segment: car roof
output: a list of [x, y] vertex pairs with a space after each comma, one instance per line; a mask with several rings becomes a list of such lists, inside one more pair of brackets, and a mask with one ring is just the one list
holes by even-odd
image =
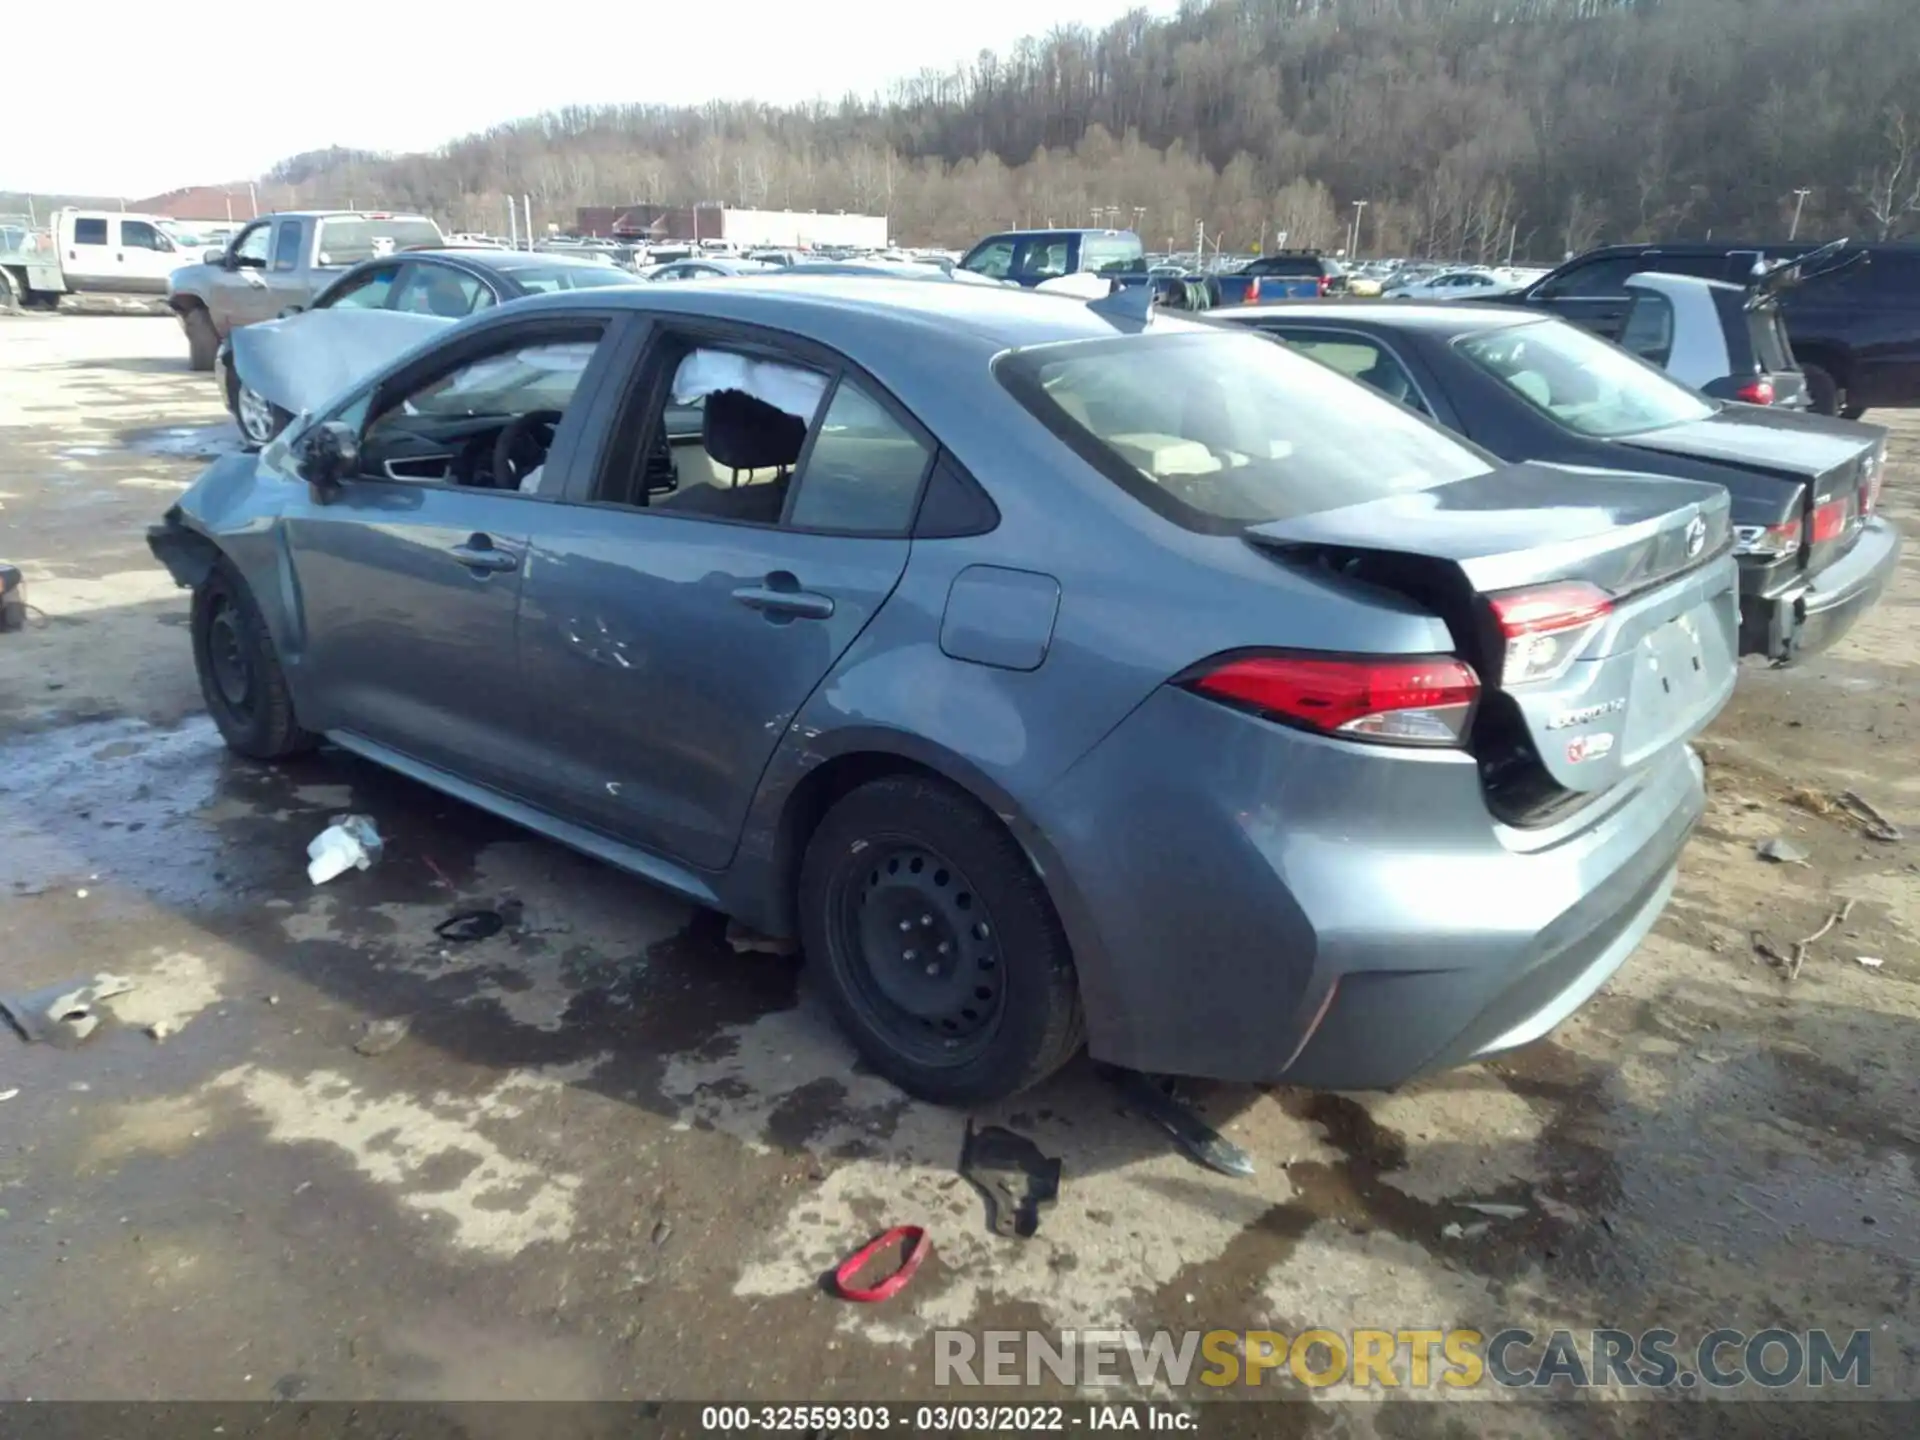
[[[409, 212], [338, 210], [298, 210], [294, 211], [277, 211], [255, 217], [260, 220], [317, 219], [347, 218], [352, 219], [373, 219], [419, 221], [429, 219], [425, 215]], [[236, 225], [251, 224], [252, 220], [231, 222]]]
[[1271, 315], [1327, 319], [1407, 331], [1420, 331], [1449, 337], [1552, 319], [1536, 310], [1517, 307], [1448, 302], [1422, 303], [1418, 301], [1327, 298], [1272, 302], [1241, 306], [1213, 313], [1225, 319]]
[[1739, 294], [1745, 294], [1745, 287], [1730, 282], [1661, 271], [1657, 269], [1642, 271], [1626, 278], [1622, 283], [1631, 288], [1653, 290], [1661, 286], [1676, 286], [1680, 288], [1701, 288], [1710, 293], [1718, 291]]
[[[788, 274], [744, 277], [710, 285], [614, 287], [549, 294], [518, 303], [516, 311], [614, 308], [677, 311], [796, 331], [842, 350], [854, 349], [862, 337], [924, 328], [989, 356], [1010, 348], [1082, 339], [1111, 339], [1132, 327], [1116, 324], [1075, 297], [1041, 294], [1014, 287], [944, 283], [882, 275]], [[1152, 331], [1204, 333], [1207, 327], [1173, 316], [1158, 313], [1151, 322]]]
[[409, 249], [384, 258], [427, 258], [508, 273], [529, 269], [558, 267], [599, 270], [607, 268], [605, 261], [559, 252], [543, 251], [529, 252], [473, 246], [459, 247]]

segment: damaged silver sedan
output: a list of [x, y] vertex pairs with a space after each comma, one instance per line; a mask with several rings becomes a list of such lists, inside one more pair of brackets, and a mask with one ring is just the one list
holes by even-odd
[[237, 329], [221, 344], [215, 363], [216, 380], [245, 442], [255, 447], [271, 442], [290, 421], [458, 319], [513, 300], [537, 294], [640, 283], [636, 275], [604, 260], [476, 247], [409, 251], [365, 261], [344, 273], [307, 307], [290, 307], [276, 320]]

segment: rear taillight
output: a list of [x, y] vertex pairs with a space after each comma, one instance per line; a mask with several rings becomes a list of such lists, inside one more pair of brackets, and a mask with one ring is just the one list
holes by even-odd
[[1848, 498], [1840, 497], [1818, 505], [1814, 511], [1811, 531], [1813, 543], [1817, 544], [1839, 538], [1844, 532], [1848, 516]]
[[1884, 440], [1862, 460], [1859, 475], [1858, 493], [1860, 514], [1863, 521], [1870, 519], [1875, 509], [1883, 480]]
[[1613, 609], [1612, 597], [1595, 585], [1578, 581], [1549, 584], [1490, 596], [1488, 602], [1506, 643], [1501, 679], [1504, 688], [1558, 678], [1566, 671]]
[[1799, 518], [1770, 526], [1736, 526], [1734, 554], [1776, 557], [1791, 554], [1799, 551], [1803, 533], [1803, 523]]
[[1474, 671], [1455, 657], [1353, 657], [1246, 655], [1208, 665], [1184, 683], [1195, 692], [1248, 709], [1275, 720], [1335, 736], [1379, 743], [1421, 746], [1459, 746], [1467, 735], [1480, 686]]
[[1761, 405], [1770, 405], [1775, 403], [1776, 397], [1775, 387], [1770, 379], [1762, 377], [1740, 387], [1736, 392], [1736, 398], [1746, 403]]
[[1317, 296], [1326, 297], [1331, 291], [1331, 278], [1325, 275], [1317, 277]]
[[1246, 303], [1253, 303], [1258, 301], [1260, 297], [1260, 281], [1258, 277], [1253, 277], [1249, 281], [1246, 293]]

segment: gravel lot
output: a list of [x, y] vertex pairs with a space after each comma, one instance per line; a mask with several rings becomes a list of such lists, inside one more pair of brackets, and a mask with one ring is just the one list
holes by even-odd
[[[731, 951], [718, 921], [634, 880], [335, 752], [273, 770], [234, 764], [199, 709], [185, 599], [147, 554], [143, 532], [233, 430], [171, 320], [142, 316], [0, 317], [0, 557], [22, 564], [39, 617], [0, 647], [0, 990], [18, 991], [107, 969], [137, 982], [84, 1047], [28, 1046], [1, 1028], [0, 1156], [0, 1398], [879, 1398], [932, 1395], [932, 1328], [1503, 1325], [1872, 1329], [1875, 1393], [1918, 1398], [1920, 842], [1875, 842], [1821, 798], [1851, 789], [1920, 837], [1920, 545], [1885, 600], [1838, 649], [1796, 670], [1752, 669], [1706, 742], [1713, 796], [1670, 913], [1594, 1003], [1545, 1043], [1386, 1098], [1206, 1088], [1197, 1099], [1260, 1166], [1250, 1181], [1197, 1169], [1080, 1065], [997, 1114], [1066, 1162], [1062, 1194], [1031, 1241], [994, 1238], [955, 1167], [965, 1116], [918, 1105], [856, 1068], [791, 960]], [[824, 1292], [821, 1275], [885, 1224], [926, 1223], [937, 1254], [896, 1301], [853, 1307]], [[388, 841], [382, 864], [316, 891], [304, 877], [306, 841], [347, 808], [375, 815]], [[1920, 531], [1920, 421], [1898, 418], [1885, 506], [1911, 537]], [[1300, 1410], [1316, 1432], [1440, 1435], [1437, 1409]], [[511, 894], [526, 904], [523, 930], [450, 947], [431, 928], [451, 911]], [[1848, 898], [1855, 905], [1790, 982], [1754, 952], [1756, 930], [1784, 951]], [[356, 1051], [368, 1020], [406, 1016], [409, 1034], [386, 1054]], [[1753, 848], [1778, 835], [1810, 852], [1806, 867], [1764, 864]], [[1513, 1435], [1567, 1433], [1537, 1407], [1509, 1406]], [[1468, 1198], [1525, 1208], [1462, 1235]]]

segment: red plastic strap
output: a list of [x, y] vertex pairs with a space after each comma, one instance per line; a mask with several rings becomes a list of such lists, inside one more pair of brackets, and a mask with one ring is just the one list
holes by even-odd
[[[905, 1224], [888, 1230], [844, 1261], [835, 1272], [835, 1281], [840, 1294], [848, 1300], [863, 1303], [876, 1303], [892, 1297], [906, 1285], [931, 1251], [932, 1246], [923, 1227]], [[911, 1241], [908, 1253], [896, 1272], [868, 1289], [853, 1285], [853, 1279], [875, 1254], [902, 1241]]]

